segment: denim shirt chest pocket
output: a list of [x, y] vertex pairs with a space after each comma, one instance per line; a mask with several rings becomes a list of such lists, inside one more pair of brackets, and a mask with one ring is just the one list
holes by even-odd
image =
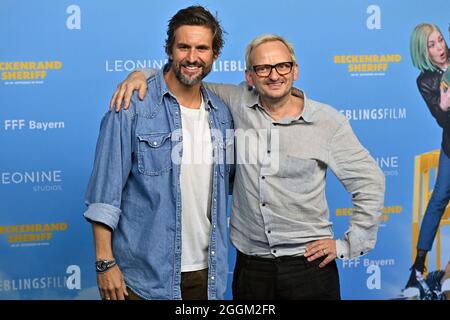
[[136, 134], [137, 138], [137, 147], [138, 169], [141, 174], [154, 176], [160, 175], [171, 170], [172, 166], [171, 155], [172, 147], [171, 136], [171, 132], [154, 132], [156, 133], [142, 134]]

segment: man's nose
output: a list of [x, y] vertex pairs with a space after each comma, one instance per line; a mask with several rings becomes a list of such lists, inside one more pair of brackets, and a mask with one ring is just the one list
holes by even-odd
[[275, 80], [279, 78], [280, 76], [275, 67], [273, 67], [270, 72], [269, 74], [269, 78], [272, 80]]
[[197, 60], [197, 55], [196, 50], [192, 49], [190, 51], [189, 49], [188, 55], [187, 57], [189, 62], [196, 62]]

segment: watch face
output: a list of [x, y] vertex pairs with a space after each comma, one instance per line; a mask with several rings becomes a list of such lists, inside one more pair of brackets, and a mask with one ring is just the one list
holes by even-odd
[[104, 261], [99, 261], [98, 263], [97, 261], [96, 267], [97, 271], [101, 272], [105, 271], [105, 270], [107, 266], [106, 262]]
[[95, 265], [96, 267], [96, 271], [99, 272], [103, 272], [114, 266], [116, 263], [114, 259], [112, 260], [104, 260], [96, 261]]

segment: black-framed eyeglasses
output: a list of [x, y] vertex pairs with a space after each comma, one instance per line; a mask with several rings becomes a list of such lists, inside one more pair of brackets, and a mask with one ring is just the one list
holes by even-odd
[[291, 60], [290, 62], [283, 62], [273, 65], [265, 64], [252, 66], [252, 70], [256, 73], [257, 76], [263, 77], [267, 77], [271, 74], [272, 70], [272, 69], [276, 68], [275, 69], [279, 75], [286, 75], [290, 73], [294, 64]]

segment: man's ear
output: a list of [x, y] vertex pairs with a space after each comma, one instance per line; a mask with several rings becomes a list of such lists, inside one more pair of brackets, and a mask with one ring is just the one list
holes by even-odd
[[293, 79], [294, 81], [298, 80], [298, 64], [296, 64], [292, 67], [294, 68], [293, 73]]
[[254, 82], [252, 76], [252, 72], [248, 70], [245, 73], [246, 80], [249, 87], [253, 87], [254, 86]]

